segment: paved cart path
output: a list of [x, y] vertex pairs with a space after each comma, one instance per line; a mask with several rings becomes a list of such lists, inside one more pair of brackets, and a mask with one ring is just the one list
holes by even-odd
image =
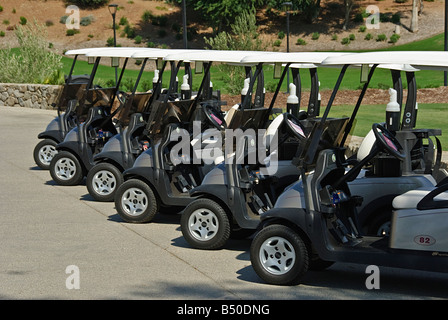
[[[263, 299], [448, 299], [448, 276], [442, 274], [381, 268], [380, 290], [366, 290], [365, 282], [368, 276], [365, 272], [366, 266], [347, 264], [336, 264], [324, 272], [309, 272], [303, 285], [291, 287], [279, 287], [264, 284], [257, 276], [250, 265], [248, 249], [251, 240], [230, 241], [225, 249], [217, 251], [203, 251], [191, 249], [182, 237], [179, 225], [180, 215], [158, 214], [154, 222], [142, 225], [124, 223], [116, 213], [113, 203], [100, 203], [92, 200], [84, 185], [69, 187], [55, 185], [48, 171], [41, 170], [34, 163], [32, 155], [34, 146], [38, 143], [37, 134], [44, 130], [49, 121], [56, 115], [56, 111], [0, 107], [0, 299], [240, 299], [244, 300]], [[77, 274], [79, 270], [79, 289], [67, 289], [67, 278], [69, 287], [78, 284], [71, 279]]]

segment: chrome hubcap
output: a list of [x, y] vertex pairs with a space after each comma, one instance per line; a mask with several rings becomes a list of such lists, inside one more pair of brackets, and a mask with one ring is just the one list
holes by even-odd
[[45, 145], [40, 148], [38, 153], [39, 159], [43, 165], [49, 165], [52, 159], [57, 152], [56, 148], [54, 146], [50, 145]]
[[206, 241], [212, 239], [217, 233], [219, 228], [219, 224], [217, 216], [211, 211], [207, 209], [198, 209], [192, 213], [188, 221], [188, 227], [191, 234], [194, 238], [200, 241]]
[[129, 188], [123, 195], [121, 199], [122, 207], [127, 214], [133, 216], [137, 216], [141, 214], [145, 211], [148, 206], [148, 199], [145, 193], [141, 189], [137, 188]]
[[260, 248], [259, 254], [259, 258], [261, 263], [265, 270], [272, 274], [277, 275], [281, 275], [287, 273], [293, 266], [296, 258], [295, 251], [291, 243], [287, 240], [281, 237], [272, 237], [264, 241]]
[[92, 181], [92, 185], [95, 192], [102, 195], [111, 193], [115, 190], [116, 184], [116, 179], [115, 177], [110, 171], [106, 170], [103, 170], [99, 171], [93, 176]]
[[74, 162], [74, 161], [69, 158], [61, 158], [56, 162], [55, 167], [55, 172], [57, 177], [62, 180], [69, 180], [75, 176], [76, 172], [76, 166]]

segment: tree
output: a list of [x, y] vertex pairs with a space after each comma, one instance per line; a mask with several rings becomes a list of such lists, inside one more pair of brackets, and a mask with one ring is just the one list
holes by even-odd
[[345, 14], [344, 23], [342, 29], [345, 30], [347, 29], [348, 23], [350, 19], [350, 14], [354, 4], [354, 0], [344, 0], [344, 4]]
[[[246, 11], [236, 16], [234, 24], [231, 25], [231, 32], [222, 31], [215, 36], [208, 38], [204, 38], [205, 42], [211, 49], [218, 50], [239, 50], [258, 51], [266, 49], [266, 45], [258, 37], [255, 10]], [[230, 93], [235, 94], [239, 93], [245, 77], [245, 73], [241, 73], [241, 68], [224, 64], [219, 66], [223, 76], [228, 76], [227, 87]]]
[[417, 0], [413, 0], [412, 7], [412, 12], [411, 23], [410, 28], [411, 32], [417, 32], [418, 30], [418, 19], [419, 5], [419, 1]]

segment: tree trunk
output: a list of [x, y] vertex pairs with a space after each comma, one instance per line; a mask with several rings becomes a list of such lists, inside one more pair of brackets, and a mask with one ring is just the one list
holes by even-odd
[[418, 3], [420, 1], [416, 0], [413, 0], [412, 7], [412, 15], [410, 28], [411, 32], [418, 32], [418, 10], [419, 12]]
[[354, 0], [344, 0], [345, 14], [345, 18], [344, 23], [342, 29], [345, 30], [347, 29], [348, 24], [350, 17], [350, 13], [352, 9], [354, 2]]

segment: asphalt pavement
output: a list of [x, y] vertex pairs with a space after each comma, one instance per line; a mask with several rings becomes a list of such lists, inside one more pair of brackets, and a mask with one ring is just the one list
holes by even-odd
[[102, 203], [94, 201], [88, 194], [85, 184], [71, 187], [55, 185], [48, 171], [42, 170], [35, 165], [32, 154], [34, 147], [39, 141], [37, 136], [56, 115], [56, 111], [20, 108], [0, 107], [0, 299], [52, 299], [75, 300], [85, 299], [212, 300], [234, 300], [251, 301], [255, 300], [348, 299], [385, 299], [389, 300], [412, 299], [448, 299], [448, 274], [380, 268], [380, 289], [367, 289], [366, 265], [337, 264], [322, 272], [309, 272], [301, 285], [289, 287], [267, 285], [256, 275], [251, 266], [249, 256], [250, 239], [229, 241], [224, 249], [213, 251], [192, 250], [181, 235], [179, 214], [158, 214], [153, 222], [145, 224], [131, 224], [123, 222], [117, 214], [113, 203]]

